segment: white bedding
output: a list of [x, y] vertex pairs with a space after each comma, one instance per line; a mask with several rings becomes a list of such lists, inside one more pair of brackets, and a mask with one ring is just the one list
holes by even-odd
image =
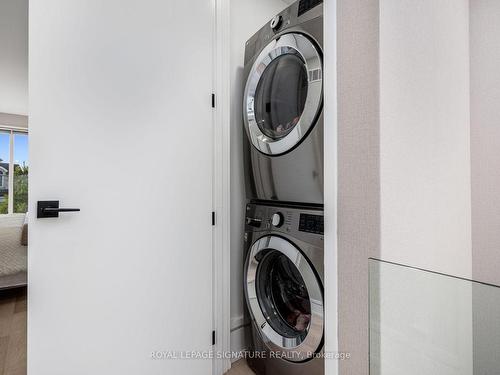
[[27, 246], [21, 246], [21, 237], [22, 227], [24, 220], [24, 215], [14, 215], [16, 216], [2, 217], [0, 219], [0, 277], [17, 274], [22, 272], [26, 272], [27, 268]]

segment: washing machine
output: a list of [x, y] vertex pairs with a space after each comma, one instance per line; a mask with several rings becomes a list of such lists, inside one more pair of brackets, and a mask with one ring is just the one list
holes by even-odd
[[244, 269], [244, 293], [252, 330], [251, 344], [246, 361], [257, 375], [324, 375], [323, 341], [324, 337], [323, 262], [324, 258], [323, 233], [323, 212], [318, 208], [293, 207], [277, 205], [247, 204], [245, 229], [246, 259]]
[[323, 205], [323, 8], [322, 1], [312, 0], [300, 0], [278, 14], [247, 41], [245, 51], [244, 74], [245, 85], [243, 97], [243, 122], [245, 130], [244, 150], [247, 196], [248, 200], [262, 200]]

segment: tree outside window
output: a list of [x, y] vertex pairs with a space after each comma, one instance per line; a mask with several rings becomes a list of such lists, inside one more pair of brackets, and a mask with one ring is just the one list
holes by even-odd
[[28, 209], [28, 134], [19, 132], [13, 130], [11, 131], [0, 131], [0, 214], [26, 213]]

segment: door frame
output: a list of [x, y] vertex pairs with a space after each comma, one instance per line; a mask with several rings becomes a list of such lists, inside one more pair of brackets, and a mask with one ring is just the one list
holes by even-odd
[[[324, 49], [323, 53], [324, 63], [324, 175], [324, 238], [325, 242], [324, 261], [324, 290], [325, 326], [325, 354], [335, 354], [339, 353], [338, 336], [338, 210], [338, 126], [337, 73], [338, 69], [337, 62], [337, 12], [338, 0], [324, 0]], [[339, 360], [326, 356], [331, 360], [325, 360], [325, 375], [339, 375]]]
[[230, 248], [231, 219], [230, 214], [230, 147], [231, 143], [230, 136], [230, 40], [230, 0], [213, 0], [214, 16], [214, 96], [214, 150], [214, 199], [213, 207], [215, 214], [215, 221], [213, 241], [213, 316], [215, 336], [213, 367], [213, 375], [222, 375], [231, 368], [231, 358], [221, 354], [230, 353], [230, 257], [231, 253]]
[[[213, 301], [214, 329], [216, 333], [215, 344], [213, 348], [215, 353], [230, 353], [230, 235], [231, 231], [230, 212], [230, 105], [230, 0], [213, 0], [215, 13], [214, 50], [214, 91], [216, 95], [214, 117], [214, 210], [216, 214], [216, 223], [214, 227], [213, 260], [213, 284], [214, 288]], [[324, 31], [324, 100], [324, 182], [325, 250], [324, 269], [330, 271], [325, 273], [324, 283], [325, 329], [325, 354], [336, 354], [338, 350], [338, 325], [337, 212], [337, 132], [338, 128], [337, 109], [337, 0], [324, 0], [324, 30], [335, 30], [331, 33]], [[213, 375], [222, 375], [231, 368], [231, 359], [215, 355], [213, 362]], [[339, 371], [338, 359], [325, 360], [325, 375], [338, 375]]]

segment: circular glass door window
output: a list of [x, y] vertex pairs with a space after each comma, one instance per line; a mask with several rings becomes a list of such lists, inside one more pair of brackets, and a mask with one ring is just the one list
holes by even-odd
[[269, 155], [280, 155], [288, 152], [295, 148], [306, 136], [315, 123], [322, 107], [323, 87], [323, 76], [321, 52], [311, 40], [303, 34], [289, 33], [271, 41], [260, 53], [255, 60], [249, 71], [244, 93], [243, 114], [248, 136], [253, 146], [263, 153]]
[[276, 140], [285, 137], [298, 123], [305, 107], [308, 89], [308, 78], [306, 69], [303, 60], [296, 54], [289, 53], [289, 54], [282, 55], [271, 61], [263, 73], [256, 88], [254, 105], [256, 122], [261, 131], [268, 137]]
[[253, 320], [266, 346], [272, 350], [285, 354], [284, 359], [295, 362], [308, 360], [321, 346], [323, 336], [324, 318], [322, 286], [312, 267], [299, 249], [291, 242], [281, 237], [270, 235], [256, 240], [249, 251], [245, 265], [245, 298]]
[[284, 255], [276, 251], [271, 251], [266, 254], [264, 258], [260, 263], [257, 272], [257, 293], [260, 306], [268, 322], [277, 332], [286, 337], [296, 337], [298, 334], [303, 340], [307, 334], [307, 330], [311, 319], [311, 306], [307, 289], [303, 279], [294, 264]]

